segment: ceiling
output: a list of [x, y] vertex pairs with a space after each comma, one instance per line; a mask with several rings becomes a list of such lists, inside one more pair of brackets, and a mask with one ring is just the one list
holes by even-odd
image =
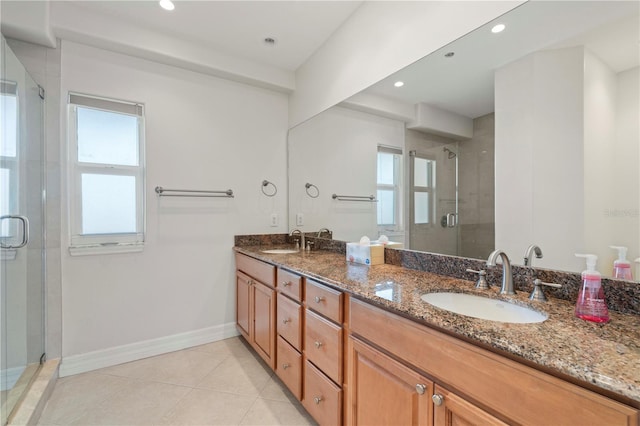
[[[51, 1], [53, 20], [58, 12], [68, 14], [71, 9], [78, 19], [83, 19], [83, 15], [99, 16], [112, 22], [114, 26], [123, 25], [134, 26], [179, 39], [218, 52], [290, 71], [294, 71], [327, 40], [340, 25], [361, 5], [362, 1], [198, 1], [174, 0], [175, 7], [174, 11], [165, 11], [155, 0], [132, 1]], [[263, 42], [267, 36], [277, 40], [273, 46]]]
[[[567, 47], [584, 45], [617, 73], [640, 65], [640, 51], [639, 47], [640, 27], [639, 3], [626, 1], [530, 1], [417, 62], [370, 87], [365, 93], [411, 105], [423, 102], [471, 118], [475, 118], [494, 111], [494, 71], [504, 65], [528, 54], [542, 49]], [[498, 34], [492, 34], [490, 30], [498, 22], [507, 24], [507, 30]], [[401, 88], [395, 88], [393, 84], [399, 80], [405, 83]], [[448, 52], [454, 52], [454, 56], [448, 58], [443, 55]]]

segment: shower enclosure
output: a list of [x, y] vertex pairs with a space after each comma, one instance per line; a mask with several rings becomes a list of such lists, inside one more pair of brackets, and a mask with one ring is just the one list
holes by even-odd
[[44, 358], [44, 301], [43, 297], [44, 277], [44, 176], [43, 121], [44, 93], [29, 75], [9, 47], [3, 36], [0, 55], [0, 404], [0, 424], [5, 425], [10, 418], [12, 411], [17, 407]]
[[410, 151], [410, 165], [409, 169], [410, 179], [409, 213], [410, 227], [410, 249], [452, 255], [459, 255], [460, 235], [458, 204], [458, 142], [450, 144], [432, 146]]

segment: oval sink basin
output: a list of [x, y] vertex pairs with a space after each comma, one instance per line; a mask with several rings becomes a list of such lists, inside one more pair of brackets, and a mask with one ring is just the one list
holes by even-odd
[[297, 251], [299, 250], [291, 249], [269, 249], [267, 250], [262, 250], [261, 252], [268, 254], [291, 254], [299, 252]]
[[507, 302], [486, 297], [460, 293], [440, 292], [428, 293], [421, 296], [422, 300], [439, 308], [444, 309], [459, 314], [476, 318], [500, 322], [517, 323], [538, 323], [547, 320], [548, 316], [532, 309]]

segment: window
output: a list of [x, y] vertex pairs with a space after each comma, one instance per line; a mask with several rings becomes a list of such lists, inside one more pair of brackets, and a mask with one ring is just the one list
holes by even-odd
[[382, 230], [391, 231], [399, 230], [401, 223], [401, 177], [402, 153], [401, 149], [379, 146], [377, 160], [377, 224]]
[[[17, 83], [3, 80], [0, 84], [0, 216], [18, 214], [19, 209], [17, 197], [18, 193], [18, 163], [19, 159], [18, 146], [18, 108]], [[0, 225], [0, 240], [11, 240], [18, 233], [17, 222], [13, 220], [1, 220]]]
[[71, 170], [70, 185], [71, 254], [86, 254], [110, 251], [140, 251], [144, 240], [144, 123], [143, 106], [139, 104], [75, 94], [69, 94], [69, 146]]
[[412, 174], [413, 210], [413, 224], [429, 224], [433, 223], [433, 216], [434, 206], [433, 199], [435, 184], [435, 161], [433, 160], [418, 156], [415, 153], [412, 157], [413, 161]]

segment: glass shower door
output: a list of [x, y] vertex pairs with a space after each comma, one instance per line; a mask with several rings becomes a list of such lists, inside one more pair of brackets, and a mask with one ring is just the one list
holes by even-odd
[[44, 217], [43, 142], [43, 103], [39, 86], [33, 80], [2, 38], [0, 66], [0, 406], [0, 424], [4, 425], [28, 388], [32, 378], [37, 371], [44, 353], [43, 312]]
[[453, 255], [458, 255], [459, 242], [458, 209], [458, 162], [457, 157], [458, 143], [429, 147], [424, 147], [419, 151], [410, 151], [410, 195], [409, 199], [410, 217], [410, 248], [414, 250]]

